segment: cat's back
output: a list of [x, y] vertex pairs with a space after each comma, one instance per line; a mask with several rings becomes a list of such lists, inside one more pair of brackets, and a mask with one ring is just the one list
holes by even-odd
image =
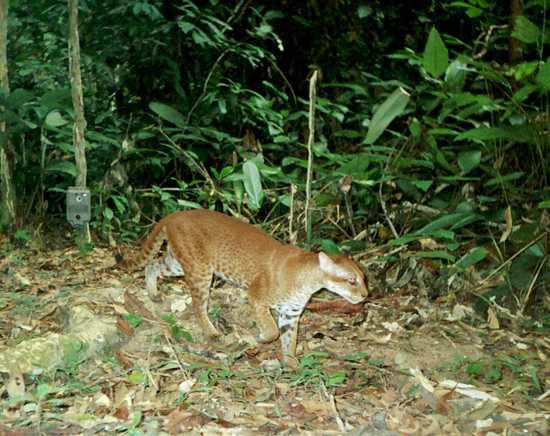
[[177, 232], [180, 238], [191, 239], [196, 243], [216, 246], [216, 250], [228, 250], [235, 253], [245, 250], [252, 252], [270, 250], [283, 245], [261, 230], [250, 224], [222, 213], [205, 209], [195, 209], [191, 210], [176, 212], [162, 219], [169, 233]]

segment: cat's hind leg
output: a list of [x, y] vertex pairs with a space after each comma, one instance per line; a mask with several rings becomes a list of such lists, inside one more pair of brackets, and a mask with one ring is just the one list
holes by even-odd
[[209, 319], [208, 314], [210, 291], [213, 275], [212, 271], [193, 271], [185, 275], [185, 283], [191, 294], [193, 309], [204, 332], [211, 338], [215, 338], [221, 336], [220, 332], [216, 328]]
[[157, 283], [159, 277], [180, 277], [184, 275], [183, 267], [175, 257], [171, 248], [168, 245], [166, 256], [161, 260], [155, 260], [147, 265], [145, 272], [145, 277], [146, 287], [149, 297], [154, 300], [158, 300], [158, 290]]

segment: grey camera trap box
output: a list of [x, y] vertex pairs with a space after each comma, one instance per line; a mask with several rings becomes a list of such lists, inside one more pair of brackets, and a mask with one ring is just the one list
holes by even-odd
[[80, 187], [69, 187], [66, 193], [66, 217], [68, 222], [74, 227], [82, 227], [90, 221], [91, 215], [90, 191], [88, 189]]

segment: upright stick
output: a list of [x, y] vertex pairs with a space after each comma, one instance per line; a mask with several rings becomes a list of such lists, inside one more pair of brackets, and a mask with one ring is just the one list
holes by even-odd
[[311, 242], [312, 236], [311, 207], [310, 203], [311, 201], [311, 187], [312, 179], [313, 157], [313, 150], [312, 150], [315, 132], [315, 111], [316, 89], [316, 84], [318, 76], [318, 71], [316, 69], [310, 77], [309, 94], [309, 120], [308, 124], [309, 132], [307, 147], [308, 151], [308, 162], [307, 171], [306, 188], [305, 217], [305, 221], [307, 240], [308, 246]]

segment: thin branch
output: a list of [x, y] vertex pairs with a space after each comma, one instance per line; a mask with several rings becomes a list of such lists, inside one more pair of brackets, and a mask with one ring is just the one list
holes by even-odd
[[200, 95], [194, 103], [188, 113], [186, 119], [186, 125], [188, 125], [191, 117], [193, 113], [196, 109], [206, 94], [207, 88], [212, 75], [214, 71], [223, 58], [231, 49], [227, 48], [218, 56], [204, 82], [203, 85], [202, 91]]
[[538, 278], [542, 270], [543, 266], [547, 263], [549, 257], [545, 257], [540, 261], [526, 294], [523, 299], [520, 309], [520, 314], [523, 314], [528, 302], [533, 289]]
[[487, 32], [481, 34], [476, 40], [473, 44], [480, 44], [483, 37], [484, 37], [482, 48], [479, 52], [473, 55], [473, 59], [477, 60], [482, 58], [486, 54], [488, 50], [489, 42], [491, 36], [494, 30], [500, 29], [504, 29], [510, 26], [506, 25], [491, 25], [487, 31]]
[[507, 265], [531, 246], [540, 240], [549, 233], [545, 232], [527, 244], [518, 251], [504, 262], [497, 268], [491, 272], [488, 276], [483, 279], [477, 287], [472, 290], [474, 293], [478, 289], [482, 288], [485, 283], [491, 278], [495, 275]]
[[[393, 234], [395, 239], [399, 238], [399, 235], [396, 230], [388, 214], [385, 201], [383, 198], [382, 193], [382, 182], [383, 184], [382, 180], [379, 185], [379, 200], [386, 220]], [[387, 170], [387, 165], [386, 168]]]
[[291, 183], [290, 189], [291, 193], [290, 200], [290, 204], [289, 225], [289, 241], [292, 245], [296, 243], [296, 239], [294, 236], [293, 226], [294, 218], [294, 208], [295, 204], [294, 201], [295, 195], [297, 191], [297, 188], [295, 184]]
[[311, 210], [310, 201], [311, 203], [311, 189], [313, 165], [313, 150], [312, 150], [315, 132], [315, 111], [316, 89], [316, 84], [318, 76], [318, 71], [314, 70], [310, 78], [309, 95], [309, 115], [308, 124], [309, 132], [307, 145], [308, 155], [307, 177], [306, 182], [306, 197], [305, 206], [306, 218], [305, 222], [307, 242], [309, 244], [311, 243], [312, 235]]

